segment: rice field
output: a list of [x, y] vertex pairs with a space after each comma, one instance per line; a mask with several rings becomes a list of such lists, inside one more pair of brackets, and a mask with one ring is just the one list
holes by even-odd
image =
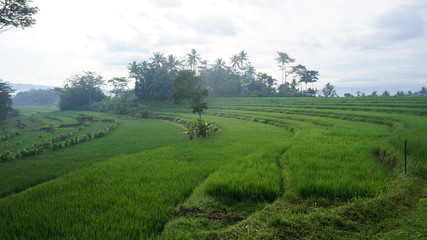
[[[403, 172], [403, 142], [407, 140], [409, 156], [408, 176], [427, 177], [427, 97], [368, 97], [362, 98], [210, 98], [205, 119], [219, 124], [221, 131], [205, 139], [187, 141], [180, 128], [175, 123], [157, 120], [121, 119], [121, 124], [105, 137], [49, 153], [0, 164], [0, 191], [4, 197], [0, 201], [0, 236], [6, 239], [134, 239], [163, 238], [167, 239], [208, 238], [240, 227], [234, 222], [255, 215], [260, 209], [281, 200], [284, 195], [291, 193], [297, 199], [315, 202], [325, 198], [332, 205], [380, 197], [386, 193]], [[166, 103], [147, 104], [149, 116], [183, 122], [182, 119], [195, 119], [188, 107], [179, 107]], [[44, 113], [33, 115], [32, 120], [48, 126], [57, 126], [58, 121], [66, 121], [67, 115], [57, 117]]]

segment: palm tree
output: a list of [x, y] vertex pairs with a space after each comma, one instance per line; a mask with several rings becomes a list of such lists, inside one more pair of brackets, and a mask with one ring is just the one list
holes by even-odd
[[172, 55], [168, 55], [168, 57], [165, 64], [166, 64], [167, 69], [170, 71], [175, 70], [182, 64], [181, 61], [178, 60], [175, 56], [171, 54]]
[[[307, 83], [312, 83], [317, 82], [318, 78], [318, 71], [312, 70], [307, 70], [303, 72], [302, 80], [303, 78], [303, 80], [306, 84], [306, 90], [307, 88]], [[312, 87], [313, 89], [313, 86]]]
[[163, 53], [158, 52], [154, 52], [152, 57], [149, 59], [152, 61], [152, 65], [156, 68], [161, 68], [165, 63], [166, 62], [166, 58], [165, 58]]
[[200, 54], [199, 55], [195, 49], [191, 49], [190, 53], [187, 54], [187, 64], [190, 68], [192, 70], [196, 69], [196, 67], [198, 63], [201, 59]]
[[[308, 71], [307, 70], [306, 67], [300, 64], [299, 64], [295, 66], [292, 66], [290, 73], [295, 75], [299, 80], [298, 79], [298, 83], [301, 83], [305, 81], [304, 76], [304, 72]], [[303, 85], [301, 85], [301, 92], [303, 89]]]
[[252, 65], [250, 64], [252, 63], [247, 63], [245, 69], [246, 69], [245, 74], [248, 79], [249, 79], [249, 83], [250, 82], [254, 81], [255, 78], [254, 77], [256, 73], [255, 67]]
[[215, 64], [213, 66], [214, 70], [218, 70], [225, 69], [226, 65], [224, 61], [220, 58], [219, 58], [215, 60]]
[[208, 61], [206, 60], [201, 60], [199, 61], [200, 65], [199, 67], [198, 65], [198, 69], [201, 71], [206, 71], [208, 66]]
[[240, 67], [243, 68], [245, 60], [246, 61], [248, 61], [248, 57], [249, 58], [246, 52], [242, 51], [238, 54], [238, 55], [240, 62]]
[[234, 55], [230, 58], [231, 63], [231, 67], [235, 70], [238, 68], [240, 68], [240, 56], [236, 54]]
[[[279, 66], [282, 71], [282, 84], [286, 84], [287, 76], [288, 75], [286, 71], [286, 65], [295, 61], [295, 59], [294, 58], [290, 58], [287, 53], [281, 52], [277, 52], [279, 56], [275, 59], [279, 65]], [[284, 79], [284, 83], [283, 81]]]
[[139, 62], [140, 67], [144, 70], [146, 70], [150, 68], [150, 63], [145, 60], [143, 61], [140, 63]]

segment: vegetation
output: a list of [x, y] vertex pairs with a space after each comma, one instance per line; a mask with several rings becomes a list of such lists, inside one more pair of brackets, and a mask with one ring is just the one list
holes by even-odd
[[38, 7], [31, 7], [28, 5], [32, 0], [0, 0], [0, 33], [5, 31], [13, 27], [20, 27], [24, 28], [29, 27], [35, 24], [35, 20], [32, 16], [38, 12]]
[[[165, 224], [166, 218], [172, 209], [187, 198], [195, 187], [215, 169], [227, 162], [237, 160], [251, 153], [254, 147], [266, 146], [270, 143], [283, 139], [283, 134], [288, 135], [284, 130], [277, 131], [274, 127], [248, 122], [240, 126], [237, 120], [229, 119], [222, 119], [223, 124], [228, 127], [216, 135], [198, 142], [185, 142], [165, 147], [142, 152], [137, 154], [119, 157], [72, 173], [56, 180], [39, 186], [22, 194], [7, 198], [0, 201], [1, 214], [0, 235], [8, 237], [30, 238], [34, 236], [41, 238], [47, 238], [51, 236], [66, 236], [72, 238], [78, 238], [85, 236], [92, 238], [147, 238], [156, 236]], [[29, 210], [24, 213], [13, 208], [18, 205]], [[243, 142], [234, 136], [239, 133], [249, 141]], [[53, 219], [53, 209], [58, 209], [61, 213], [56, 212], [57, 220]], [[19, 225], [11, 224], [10, 217], [14, 218]], [[163, 134], [158, 138], [160, 142], [167, 136]], [[261, 143], [257, 137], [270, 140]], [[36, 222], [41, 219], [42, 225]], [[155, 140], [147, 136], [147, 140]], [[209, 120], [219, 120], [217, 117]], [[160, 129], [153, 128], [153, 132]], [[25, 223], [22, 218], [26, 218]]]
[[[160, 121], [122, 117], [120, 125], [104, 137], [58, 150], [2, 163], [0, 185], [4, 198], [0, 200], [0, 236], [23, 239], [68, 238], [103, 238], [223, 239], [227, 238], [248, 239], [339, 239], [386, 239], [391, 236], [390, 228], [397, 239], [403, 239], [409, 235], [419, 239], [426, 238], [425, 225], [425, 184], [427, 165], [426, 132], [427, 100], [423, 97], [361, 97], [357, 98], [211, 98], [205, 100], [210, 107], [203, 119], [221, 123], [221, 131], [210, 137], [191, 142], [185, 141], [176, 126]], [[189, 123], [194, 116], [184, 107], [168, 102], [146, 102], [145, 108], [153, 118], [172, 120], [179, 124]], [[61, 126], [71, 112], [61, 111], [55, 115], [51, 113], [32, 114], [32, 120], [46, 126]], [[402, 148], [404, 141], [408, 141], [408, 169], [405, 175]], [[10, 142], [26, 133], [11, 137], [4, 142]], [[92, 112], [94, 118], [102, 118], [104, 114]]]
[[59, 101], [59, 97], [57, 93], [54, 89], [49, 89], [45, 90], [41, 89], [31, 89], [31, 90], [23, 92], [18, 92], [12, 99], [14, 107], [15, 106], [52, 106], [57, 105]]
[[183, 70], [177, 73], [179, 74], [173, 79], [174, 92], [172, 96], [174, 100], [175, 104], [182, 104], [183, 100], [187, 99], [191, 99], [192, 103], [191, 108], [192, 106], [192, 112], [198, 114], [201, 120], [201, 115], [204, 110], [208, 109], [207, 104], [204, 99], [208, 94], [208, 89], [203, 89], [202, 85], [202, 81], [200, 77], [196, 76], [194, 71]]
[[[0, 173], [0, 195], [3, 196], [19, 192], [43, 182], [60, 177], [65, 174], [91, 165], [123, 154], [131, 154], [150, 149], [156, 148], [184, 140], [178, 127], [158, 121], [150, 120], [141, 120], [132, 118], [120, 119], [121, 123], [105, 137], [99, 138], [79, 144], [70, 146], [54, 151], [41, 153], [34, 156], [21, 158], [11, 161], [1, 163]], [[6, 144], [18, 142], [25, 144], [24, 139], [28, 140], [28, 144], [40, 141], [38, 136], [32, 137], [31, 132], [25, 132], [20, 135], [12, 138], [5, 142], [0, 143], [1, 149], [12, 149]], [[82, 131], [77, 132], [72, 136], [84, 136], [88, 133], [92, 133], [104, 128], [106, 123], [100, 121], [98, 122], [92, 122]], [[110, 117], [109, 115], [92, 113], [93, 118], [103, 118]], [[50, 117], [58, 116], [58, 114], [47, 114], [44, 116]], [[50, 132], [45, 134], [50, 137]]]
[[186, 130], [184, 133], [189, 135], [189, 140], [193, 140], [193, 139], [206, 137], [218, 131], [219, 130], [219, 126], [215, 123], [210, 123], [199, 118], [199, 119], [190, 123], [186, 126]]
[[0, 122], [4, 120], [9, 117], [9, 116], [12, 111], [12, 102], [11, 95], [14, 91], [7, 83], [0, 81]]
[[87, 71], [82, 75], [75, 75], [68, 79], [66, 84], [65, 84], [64, 88], [57, 88], [56, 91], [58, 92], [60, 99], [59, 106], [61, 110], [78, 110], [87, 109], [91, 107], [93, 103], [103, 101], [106, 97], [100, 88], [104, 83], [103, 77], [96, 73]]

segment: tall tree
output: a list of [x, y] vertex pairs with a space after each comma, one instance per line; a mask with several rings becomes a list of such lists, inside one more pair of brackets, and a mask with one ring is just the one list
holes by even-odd
[[420, 91], [419, 90], [418, 95], [423, 96], [427, 96], [427, 91], [426, 87], [422, 87]]
[[101, 89], [104, 83], [102, 76], [96, 73], [88, 71], [86, 71], [81, 75], [74, 75], [67, 80], [64, 88], [57, 88], [56, 90], [60, 97], [60, 101], [59, 105], [61, 110], [67, 110], [84, 109], [88, 107], [91, 107], [92, 103], [101, 101], [105, 99], [105, 95]]
[[240, 67], [243, 68], [244, 68], [245, 64], [245, 62], [249, 60], [249, 58], [248, 54], [244, 51], [243, 50], [238, 54], [240, 62]]
[[2, 82], [0, 79], [0, 121], [2, 121], [9, 117], [9, 116], [13, 109], [12, 108], [12, 99], [11, 95], [14, 91], [6, 82]]
[[192, 99], [192, 112], [198, 114], [201, 120], [201, 115], [204, 110], [208, 108], [207, 104], [203, 99], [208, 96], [208, 90], [202, 87], [202, 79], [196, 75], [195, 71], [189, 70], [181, 70], [173, 80], [173, 84], [174, 90], [172, 97], [174, 100], [175, 104], [182, 104], [183, 100], [188, 99]]
[[167, 59], [165, 64], [168, 70], [170, 71], [177, 70], [181, 65], [181, 61], [178, 60], [174, 55], [170, 54]]
[[302, 72], [302, 76], [301, 78], [303, 83], [304, 81], [306, 85], [306, 89], [307, 89], [307, 85], [308, 83], [312, 83], [317, 82], [319, 74], [318, 71], [312, 70], [306, 70]]
[[127, 86], [129, 81], [127, 78], [123, 77], [116, 77], [111, 79], [107, 81], [112, 85], [113, 89], [111, 92], [116, 96], [114, 97], [121, 97], [126, 90], [128, 90]]
[[[303, 76], [304, 78], [304, 74], [307, 70], [306, 67], [300, 64], [297, 65], [292, 67], [290, 73], [297, 77], [298, 81], [298, 83], [300, 83], [304, 82]], [[303, 86], [301, 83], [301, 91], [303, 91]]]
[[332, 97], [337, 96], [337, 94], [335, 90], [335, 87], [331, 84], [328, 82], [324, 87], [322, 90], [322, 91], [324, 95], [324, 97]]
[[230, 59], [231, 65], [231, 66], [234, 70], [238, 70], [236, 69], [240, 68], [240, 58], [238, 54], [233, 55]]
[[166, 62], [166, 58], [165, 58], [163, 53], [159, 52], [154, 52], [152, 57], [149, 59], [153, 62], [150, 63], [156, 68], [161, 68]]
[[201, 59], [200, 54], [199, 55], [195, 49], [191, 49], [190, 53], [187, 54], [187, 66], [190, 67], [191, 70], [195, 70], [197, 66]]
[[28, 4], [33, 1], [29, 0], [0, 0], [0, 33], [14, 27], [19, 27], [24, 28], [29, 27], [35, 24], [35, 20], [32, 16], [38, 12], [38, 7], [30, 7]]
[[225, 69], [226, 65], [226, 64], [221, 58], [217, 58], [219, 59], [216, 59], [214, 64], [213, 67], [214, 70], [218, 70]]
[[207, 70], [208, 68], [208, 61], [206, 60], [202, 60], [202, 58], [199, 62], [200, 65], [198, 67], [199, 71], [203, 71], [202, 72]]
[[255, 81], [255, 77], [256, 73], [255, 67], [249, 62], [250, 63], [246, 63], [244, 75], [243, 73], [243, 81], [241, 81], [245, 84], [250, 83], [254, 81]]
[[289, 63], [293, 63], [295, 60], [294, 58], [290, 58], [287, 53], [281, 52], [276, 52], [278, 53], [278, 57], [275, 59], [279, 65], [279, 66], [282, 71], [282, 84], [286, 83], [287, 79], [287, 66]]

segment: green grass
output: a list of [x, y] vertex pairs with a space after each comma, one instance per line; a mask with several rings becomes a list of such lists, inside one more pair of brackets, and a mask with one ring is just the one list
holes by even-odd
[[[21, 194], [0, 200], [0, 235], [22, 239], [55, 237], [76, 239], [87, 238], [93, 239], [144, 238], [157, 236], [165, 224], [168, 215], [176, 205], [184, 201], [197, 185], [223, 164], [245, 158], [256, 149], [262, 149], [274, 142], [283, 141], [286, 131], [270, 126], [248, 122], [241, 124], [237, 120], [216, 118], [210, 119], [221, 123], [222, 130], [211, 138], [177, 144], [151, 150], [132, 155], [120, 157], [77, 171], [58, 179], [36, 187]], [[242, 137], [247, 140], [241, 142]]]
[[39, 106], [35, 107], [31, 106], [14, 106], [14, 109], [18, 109], [20, 114], [21, 115], [26, 116], [30, 116], [36, 113], [50, 112], [57, 111], [58, 109], [58, 107], [54, 106]]
[[281, 193], [281, 174], [280, 169], [278, 166], [278, 159], [283, 150], [276, 146], [273, 142], [273, 147], [270, 146], [260, 151], [255, 152], [241, 159], [230, 162], [209, 176], [205, 182], [205, 191], [209, 194], [222, 198], [227, 198], [233, 201], [251, 200], [272, 201], [276, 199]]
[[[203, 239], [223, 238], [260, 239], [270, 238], [323, 239], [339, 238], [348, 239], [365, 239], [363, 234], [356, 234], [350, 230], [354, 228], [365, 228], [364, 232], [369, 232], [369, 236], [378, 237], [380, 230], [373, 228], [369, 223], [384, 222], [386, 232], [390, 227], [387, 223], [413, 203], [411, 198], [417, 195], [416, 191], [406, 194], [412, 180], [407, 180], [408, 185], [400, 186], [394, 179], [402, 173], [402, 163], [403, 155], [401, 149], [404, 140], [411, 142], [410, 152], [411, 166], [409, 172], [411, 176], [426, 176], [426, 136], [427, 122], [425, 117], [420, 117], [427, 107], [426, 98], [402, 99], [348, 99], [343, 100], [293, 99], [254, 99], [211, 99], [209, 114], [234, 118], [247, 121], [254, 121], [292, 129], [295, 134], [290, 140], [291, 147], [285, 152], [280, 160], [284, 168], [284, 197], [276, 199], [275, 203], [287, 205], [266, 214], [261, 220], [248, 219], [237, 226], [225, 221], [226, 217], [221, 220], [212, 220], [208, 214], [213, 214], [212, 209], [221, 209], [231, 207], [230, 203], [219, 203], [205, 195], [198, 193], [177, 209], [177, 216], [169, 222], [162, 237], [166, 239], [186, 238]], [[202, 186], [206, 192], [218, 197], [240, 199], [242, 195], [261, 190], [269, 184], [245, 190], [243, 194], [239, 191], [249, 184], [243, 181], [247, 173], [241, 170], [251, 161], [243, 161], [234, 165], [230, 163], [211, 175]], [[396, 232], [403, 235], [405, 227], [412, 232], [410, 236], [422, 236], [427, 237], [425, 231], [420, 231], [425, 224], [419, 222], [421, 218], [419, 212], [423, 208], [418, 208], [402, 220], [395, 220], [403, 225]], [[330, 206], [350, 204], [350, 209], [354, 201], [362, 219], [349, 219], [345, 212], [337, 215]], [[397, 160], [397, 168], [391, 170], [381, 163], [378, 154], [382, 149]], [[416, 223], [414, 228], [408, 228], [407, 224], [402, 224], [405, 219]], [[156, 111], [182, 111], [171, 106], [166, 106], [166, 110], [158, 109]], [[327, 207], [311, 211], [313, 204]], [[314, 227], [304, 227], [309, 223]], [[415, 111], [405, 108], [420, 109]], [[386, 204], [394, 207], [387, 208]], [[263, 170], [268, 175], [269, 171]], [[321, 211], [320, 215], [315, 211]]]
[[[206, 139], [187, 141], [176, 126], [153, 120], [122, 120], [122, 124], [108, 136], [55, 152], [13, 162], [6, 169], [0, 168], [0, 186], [5, 186], [6, 192], [28, 190], [0, 200], [0, 235], [5, 238], [32, 239], [142, 239], [149, 238], [180, 239], [361, 239], [390, 239], [394, 235], [403, 240], [403, 236], [426, 238], [423, 201], [427, 168], [427, 120], [427, 98], [381, 98], [228, 98], [210, 99], [206, 119], [218, 123], [222, 130]], [[149, 114], [188, 119], [195, 118], [188, 106], [180, 107], [166, 103], [146, 103]], [[67, 119], [71, 113], [64, 113], [60, 118], [47, 114], [37, 114], [40, 123], [54, 125]], [[409, 144], [409, 167], [407, 176], [403, 174], [402, 147], [405, 139]], [[396, 163], [396, 168], [390, 169], [379, 160], [380, 152]], [[144, 124], [153, 134], [140, 134], [139, 140], [134, 135]], [[50, 179], [54, 180], [38, 185]]]
[[181, 141], [185, 141], [186, 137], [181, 134], [181, 130], [177, 127], [160, 121], [151, 120], [129, 119], [122, 119], [120, 125], [107, 136], [84, 143], [53, 152], [47, 152], [36, 156], [19, 159], [0, 164], [0, 195], [7, 195], [15, 192], [19, 192], [27, 188], [60, 176], [64, 174], [119, 155], [134, 153], [162, 146]]

